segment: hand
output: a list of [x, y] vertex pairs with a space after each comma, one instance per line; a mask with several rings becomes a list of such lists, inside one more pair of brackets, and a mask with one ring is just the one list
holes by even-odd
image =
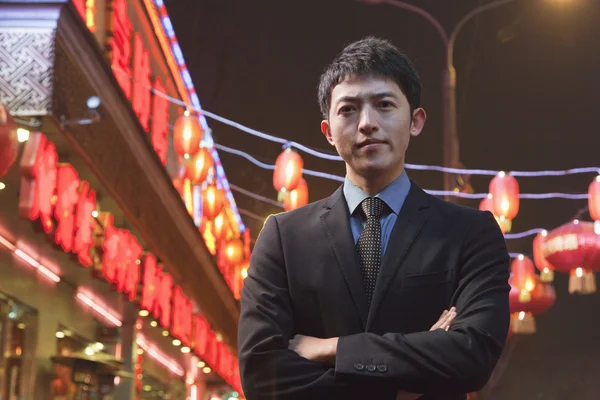
[[315, 362], [331, 365], [335, 365], [335, 358], [336, 356], [338, 337], [332, 338], [324, 339], [301, 335], [295, 335], [289, 342], [288, 348], [294, 351], [301, 356]]
[[[457, 308], [453, 307], [449, 310], [444, 310], [437, 322], [430, 328], [430, 332], [438, 329], [443, 329], [448, 332], [451, 323], [456, 316], [456, 309]], [[417, 399], [423, 395], [400, 390], [397, 394], [396, 400], [413, 400]]]
[[430, 328], [430, 331], [433, 331], [437, 329], [443, 329], [447, 332], [450, 326], [450, 325], [456, 316], [456, 309], [455, 307], [451, 307], [449, 311], [448, 310], [444, 310], [437, 322]]

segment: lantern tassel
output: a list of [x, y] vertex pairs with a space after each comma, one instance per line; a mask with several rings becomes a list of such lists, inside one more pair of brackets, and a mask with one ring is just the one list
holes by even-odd
[[511, 329], [514, 334], [534, 334], [536, 331], [536, 326], [535, 319], [531, 313], [518, 312], [511, 314]]
[[502, 217], [501, 217], [497, 220], [499, 224], [502, 231], [502, 232], [507, 233], [511, 232], [512, 226], [512, 220]]
[[283, 202], [289, 197], [290, 193], [291, 192], [286, 190], [282, 190], [278, 192], [278, 194], [277, 201], [282, 203]]
[[569, 285], [569, 293], [590, 294], [596, 292], [596, 281], [593, 272], [585, 270], [581, 271], [578, 274], [577, 270], [572, 270], [570, 274]]
[[527, 303], [531, 301], [531, 293], [528, 291], [524, 289], [522, 289], [519, 294], [519, 302], [522, 303]]
[[546, 268], [540, 272], [540, 277], [541, 281], [546, 282], [550, 282], [554, 281], [554, 271], [547, 268]]

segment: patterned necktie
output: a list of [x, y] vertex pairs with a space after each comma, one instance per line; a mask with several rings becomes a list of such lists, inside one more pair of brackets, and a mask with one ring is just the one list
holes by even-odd
[[380, 218], [383, 213], [385, 206], [384, 201], [379, 198], [373, 197], [368, 197], [361, 203], [361, 207], [366, 217], [366, 224], [358, 239], [357, 246], [356, 244], [365, 289], [369, 306], [374, 292], [377, 276], [379, 272], [381, 262], [382, 246], [382, 232]]

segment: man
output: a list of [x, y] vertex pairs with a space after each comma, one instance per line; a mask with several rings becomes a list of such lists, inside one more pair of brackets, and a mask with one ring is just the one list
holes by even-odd
[[321, 76], [318, 95], [323, 116], [322, 132], [346, 163], [346, 182], [329, 198], [268, 218], [255, 246], [243, 291], [239, 336], [239, 360], [243, 388], [248, 400], [275, 399], [462, 399], [485, 385], [503, 350], [509, 324], [509, 258], [502, 234], [492, 214], [452, 204], [426, 194], [408, 178], [403, 166], [410, 136], [420, 134], [426, 119], [425, 111], [419, 107], [421, 86], [417, 72], [406, 57], [387, 41], [368, 37], [346, 47]]

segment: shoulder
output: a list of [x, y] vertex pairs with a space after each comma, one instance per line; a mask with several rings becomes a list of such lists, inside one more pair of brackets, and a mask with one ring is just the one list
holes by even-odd
[[502, 234], [493, 214], [488, 211], [484, 211], [468, 206], [452, 203], [431, 195], [428, 195], [430, 198], [431, 215], [434, 220], [445, 225], [449, 225], [459, 229], [465, 233], [482, 228], [486, 228], [489, 230], [496, 230]]
[[479, 218], [483, 216], [485, 212], [475, 208], [450, 202], [444, 200], [435, 196], [429, 195], [430, 199], [430, 204], [434, 212], [438, 213], [441, 217], [455, 219], [459, 218], [464, 219], [471, 220]]
[[279, 225], [283, 224], [286, 225], [298, 221], [306, 221], [307, 218], [311, 218], [322, 213], [322, 212], [327, 206], [331, 201], [331, 197], [329, 197], [324, 199], [313, 202], [306, 205], [293, 210], [280, 212], [275, 214], [271, 214], [268, 218], [269, 219], [273, 218], [277, 223]]

